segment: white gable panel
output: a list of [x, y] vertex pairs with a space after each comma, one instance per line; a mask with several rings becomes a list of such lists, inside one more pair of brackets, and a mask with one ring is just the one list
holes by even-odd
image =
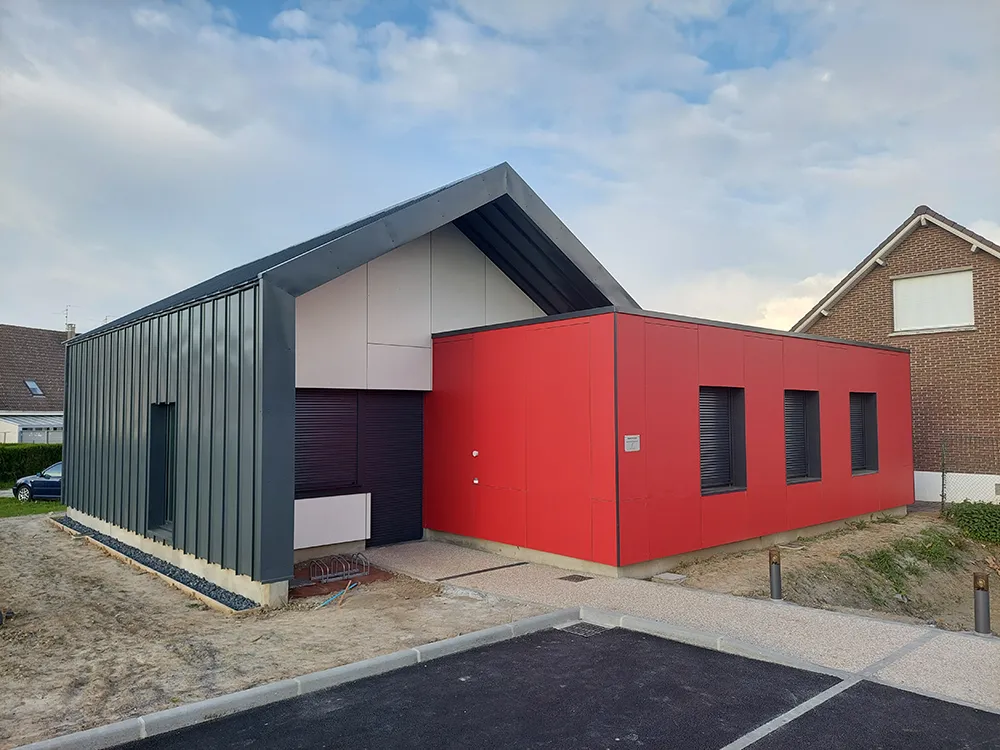
[[320, 388], [365, 388], [367, 380], [367, 266], [362, 266], [297, 298], [296, 305], [296, 386]]
[[368, 263], [368, 341], [372, 343], [431, 347], [430, 331], [431, 309], [430, 258], [430, 235], [425, 235]]
[[895, 331], [908, 331], [970, 326], [974, 323], [973, 278], [971, 270], [893, 279], [893, 310]]
[[367, 388], [374, 390], [405, 390], [430, 391], [432, 386], [432, 348], [373, 344], [368, 344], [368, 379]]
[[486, 258], [486, 324], [490, 325], [539, 317], [545, 314], [494, 264]]
[[486, 258], [474, 244], [453, 225], [449, 224], [433, 232], [431, 238], [431, 296], [432, 302], [431, 331], [434, 333], [486, 325]]

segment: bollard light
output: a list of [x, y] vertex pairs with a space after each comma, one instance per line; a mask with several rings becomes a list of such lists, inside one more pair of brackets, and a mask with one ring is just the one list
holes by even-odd
[[973, 579], [974, 587], [974, 608], [975, 632], [981, 634], [991, 634], [989, 591], [989, 576], [985, 573], [974, 573]]
[[782, 594], [780, 551], [777, 547], [772, 547], [769, 551], [770, 589], [770, 598], [773, 600], [782, 600]]

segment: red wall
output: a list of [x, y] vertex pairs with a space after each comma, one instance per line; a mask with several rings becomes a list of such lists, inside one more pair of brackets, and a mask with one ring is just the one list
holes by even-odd
[[[427, 528], [614, 565], [624, 565], [895, 507], [913, 502], [909, 359], [905, 353], [621, 313], [605, 314], [436, 338], [433, 344], [433, 390], [425, 396], [424, 523]], [[747, 447], [747, 490], [702, 497], [700, 487], [698, 391], [701, 385], [744, 387]], [[788, 485], [785, 479], [783, 390], [817, 390], [820, 394], [821, 481]], [[879, 471], [871, 475], [851, 476], [848, 396], [850, 391], [877, 392]], [[641, 451], [625, 453], [623, 435], [640, 434]], [[615, 424], [615, 329], [617, 319], [617, 430]], [[618, 465], [618, 515], [616, 519], [616, 449]]]
[[[904, 353], [625, 314], [618, 314], [618, 435], [641, 434], [641, 451], [625, 454], [622, 440], [618, 439], [621, 565], [629, 564], [912, 503], [913, 497], [909, 356]], [[747, 491], [702, 496], [700, 489], [698, 390], [700, 385], [744, 387], [747, 448]], [[787, 389], [817, 390], [820, 394], [821, 481], [787, 485], [785, 476], [783, 391]], [[877, 392], [879, 472], [867, 475], [851, 476], [848, 396], [850, 391]]]
[[424, 523], [427, 528], [616, 565], [614, 378], [614, 317], [609, 314], [491, 330], [433, 340], [433, 390], [425, 396], [424, 473]]

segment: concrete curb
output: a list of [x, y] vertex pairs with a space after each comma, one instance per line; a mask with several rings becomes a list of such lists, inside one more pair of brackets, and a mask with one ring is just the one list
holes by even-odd
[[123, 721], [26, 745], [21, 750], [101, 750], [269, 704], [406, 667], [580, 620], [580, 609], [570, 608], [533, 617], [354, 663], [268, 684]]

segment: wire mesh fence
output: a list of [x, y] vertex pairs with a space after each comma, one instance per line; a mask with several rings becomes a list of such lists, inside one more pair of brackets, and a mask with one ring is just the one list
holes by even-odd
[[938, 457], [938, 465], [935, 472], [940, 478], [939, 498], [942, 504], [966, 501], [1000, 503], [1000, 435], [987, 435], [965, 434], [939, 437], [935, 446]]

